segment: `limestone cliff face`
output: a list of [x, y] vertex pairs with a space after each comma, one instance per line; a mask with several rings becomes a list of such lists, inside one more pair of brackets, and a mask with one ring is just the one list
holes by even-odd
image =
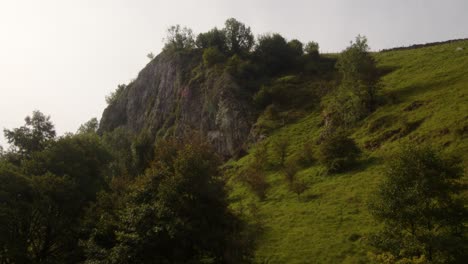
[[201, 55], [197, 51], [188, 53], [161, 53], [140, 72], [136, 80], [129, 84], [104, 111], [100, 124], [100, 132], [106, 132], [122, 126], [136, 134], [144, 131], [149, 132], [153, 137], [177, 136], [189, 131], [199, 132], [209, 140], [220, 154], [227, 157], [234, 155], [241, 150], [249, 134], [253, 119], [250, 103], [245, 99], [241, 98], [241, 88], [230, 75], [221, 69], [205, 69], [200, 65]]

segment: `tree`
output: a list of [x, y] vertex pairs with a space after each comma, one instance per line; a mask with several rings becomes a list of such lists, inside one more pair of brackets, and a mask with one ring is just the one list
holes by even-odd
[[218, 48], [214, 47], [208, 47], [210, 48], [206, 48], [203, 53], [203, 61], [205, 66], [210, 67], [219, 63], [221, 63], [225, 61], [226, 59], [225, 55], [218, 50]]
[[90, 120], [80, 126], [77, 131], [78, 134], [95, 133], [97, 133], [97, 131], [99, 127], [99, 120], [98, 122], [97, 118], [91, 118]]
[[38, 176], [48, 174], [52, 174], [58, 177], [64, 177], [68, 178], [76, 184], [76, 188], [80, 191], [80, 197], [79, 201], [84, 204], [94, 199], [96, 194], [104, 185], [104, 171], [111, 158], [109, 153], [105, 148], [100, 139], [96, 134], [80, 134], [78, 135], [66, 136], [61, 138], [52, 144], [46, 149], [40, 152], [35, 153], [30, 160], [24, 162], [22, 168], [25, 174], [33, 176]]
[[291, 53], [294, 57], [298, 57], [302, 56], [304, 52], [303, 43], [296, 39], [294, 39], [288, 42], [288, 46], [291, 51]]
[[226, 36], [225, 32], [226, 31], [215, 28], [205, 33], [201, 33], [197, 36], [196, 41], [196, 45], [197, 47], [202, 49], [206, 49], [211, 47], [216, 48], [222, 53], [226, 53], [228, 50]]
[[291, 160], [287, 162], [283, 168], [283, 172], [287, 181], [289, 184], [293, 184], [295, 180], [296, 175], [299, 170], [299, 167], [296, 162], [295, 162]]
[[342, 172], [350, 168], [355, 165], [360, 154], [360, 150], [357, 146], [353, 139], [349, 138], [344, 132], [336, 132], [326, 136], [321, 143], [319, 147], [319, 160], [326, 168], [329, 173]]
[[29, 220], [32, 214], [32, 205], [34, 194], [33, 189], [31, 185], [31, 181], [19, 172], [17, 168], [5, 162], [0, 161], [0, 263], [28, 263], [28, 249], [29, 245], [27, 242], [29, 238]]
[[341, 75], [341, 82], [340, 89], [351, 91], [355, 95], [359, 98], [361, 106], [358, 106], [366, 111], [360, 110], [357, 111], [362, 112], [359, 117], [360, 118], [375, 110], [376, 104], [376, 97], [378, 89], [378, 80], [379, 78], [375, 61], [369, 52], [369, 48], [366, 37], [358, 35], [356, 38], [355, 42], [351, 42], [351, 44], [346, 50], [341, 53], [337, 63], [337, 67]]
[[430, 263], [463, 263], [466, 259], [466, 235], [464, 223], [467, 219], [467, 212], [462, 199], [459, 195], [463, 190], [459, 180], [463, 174], [459, 161], [443, 157], [440, 152], [428, 146], [404, 146], [389, 160], [385, 172], [385, 181], [379, 186], [374, 200], [370, 205], [370, 211], [376, 218], [384, 223], [384, 231], [374, 237], [372, 244], [382, 251], [387, 252], [399, 259], [425, 257]]
[[290, 142], [286, 137], [282, 136], [273, 141], [273, 149], [276, 155], [278, 160], [278, 165], [279, 163], [280, 167], [284, 167], [284, 164], [286, 160], [288, 149], [290, 145]]
[[287, 42], [281, 35], [276, 33], [277, 34], [267, 34], [263, 35], [258, 38], [258, 43], [255, 49], [255, 56], [262, 65], [268, 74], [277, 74], [291, 67], [294, 60], [294, 56], [293, 52], [298, 52], [291, 49]]
[[19, 154], [21, 158], [29, 158], [33, 152], [40, 151], [46, 148], [47, 145], [55, 138], [56, 134], [54, 126], [50, 120], [50, 116], [46, 116], [39, 111], [34, 111], [32, 117], [28, 115], [25, 119], [25, 125], [11, 130], [5, 129], [4, 134], [9, 144], [11, 144], [13, 152]]
[[241, 55], [249, 53], [254, 44], [254, 37], [251, 31], [250, 27], [247, 27], [242, 23], [233, 18], [229, 18], [231, 19], [226, 20], [224, 30], [226, 38], [226, 43], [228, 50], [231, 54], [237, 54]]
[[307, 43], [304, 49], [307, 55], [312, 56], [318, 56], [319, 52], [319, 44], [316, 42], [312, 41]]
[[168, 28], [166, 38], [164, 39], [165, 43], [163, 50], [166, 51], [179, 51], [184, 50], [191, 49], [195, 47], [195, 42], [193, 33], [191, 29], [186, 27], [182, 27], [179, 25], [175, 25]]
[[137, 179], [124, 199], [123, 207], [118, 209], [117, 222], [114, 231], [114, 235], [106, 235], [109, 239], [101, 240], [94, 234], [88, 244], [93, 246], [87, 249], [89, 263], [199, 263], [210, 260], [214, 263], [225, 263], [230, 261], [225, 259], [224, 254], [229, 245], [229, 238], [233, 233], [233, 225], [237, 220], [228, 210], [224, 183], [219, 176], [218, 168], [220, 161], [211, 149], [206, 143], [194, 139], [189, 141], [183, 141], [173, 140], [160, 142], [156, 148], [155, 158], [144, 175]]

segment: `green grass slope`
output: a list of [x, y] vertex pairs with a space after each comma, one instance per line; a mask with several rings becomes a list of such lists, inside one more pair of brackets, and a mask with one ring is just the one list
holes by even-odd
[[[441, 148], [448, 154], [461, 156], [465, 167], [468, 167], [468, 41], [454, 43], [416, 49], [374, 53], [379, 67], [387, 72], [382, 78], [382, 106], [359, 125], [354, 131], [353, 136], [363, 151], [359, 167], [346, 173], [331, 175], [324, 175], [322, 166], [315, 164], [301, 170], [297, 177], [307, 183], [309, 189], [299, 197], [290, 191], [282, 173], [275, 168], [269, 169], [267, 178], [270, 185], [265, 199], [261, 201], [243, 184], [238, 180], [238, 176], [252, 158], [250, 154], [237, 161], [231, 161], [227, 165], [232, 173], [229, 183], [231, 190], [232, 207], [246, 214], [250, 221], [259, 223], [262, 227], [255, 254], [255, 260], [259, 263], [367, 263], [366, 256], [369, 249], [366, 245], [366, 236], [379, 228], [379, 224], [372, 219], [366, 205], [376, 187], [382, 179], [382, 171], [385, 158], [403, 141], [411, 144], [430, 143]], [[312, 142], [313, 148], [319, 132], [321, 119], [319, 110], [314, 110], [298, 121], [275, 130], [264, 142], [272, 142], [278, 137], [286, 136], [292, 142], [287, 155], [292, 156], [300, 154], [306, 142]], [[250, 153], [254, 152], [256, 148], [251, 148]], [[270, 149], [270, 156], [274, 155]]]

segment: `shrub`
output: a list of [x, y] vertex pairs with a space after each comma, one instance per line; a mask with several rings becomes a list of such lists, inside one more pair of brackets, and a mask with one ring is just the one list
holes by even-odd
[[205, 66], [210, 67], [216, 64], [224, 62], [226, 58], [222, 52], [220, 52], [218, 48], [214, 47], [208, 47], [210, 48], [206, 48], [203, 53], [203, 61]]
[[319, 147], [319, 159], [322, 165], [326, 167], [328, 173], [342, 172], [350, 168], [355, 165], [360, 154], [360, 150], [353, 139], [349, 138], [347, 135], [342, 132], [338, 132], [326, 136]]
[[307, 190], [308, 189], [308, 185], [303, 181], [302, 180], [300, 181], [295, 181], [290, 187], [293, 192], [297, 194], [299, 200], [301, 194]]
[[228, 60], [226, 64], [226, 71], [233, 76], [239, 79], [243, 79], [246, 75], [247, 72], [249, 68], [249, 62], [244, 60], [239, 56], [237, 55], [232, 55]]

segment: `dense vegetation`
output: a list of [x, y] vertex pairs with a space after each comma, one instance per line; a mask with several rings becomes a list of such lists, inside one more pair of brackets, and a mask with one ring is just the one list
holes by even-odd
[[[359, 36], [340, 54], [320, 55], [318, 44], [312, 41], [304, 45], [298, 40], [287, 40], [279, 34], [266, 34], [255, 39], [249, 27], [234, 19], [228, 19], [224, 27], [195, 35], [189, 28], [177, 26], [169, 28], [163, 53], [200, 53], [199, 65], [193, 72], [214, 70], [231, 74], [242, 86], [239, 96], [246, 97], [256, 110], [257, 121], [252, 130], [253, 139], [245, 153], [227, 161], [219, 157], [205, 139], [193, 130], [180, 137], [152, 137], [150, 130], [134, 134], [122, 128], [100, 133], [97, 119], [91, 119], [75, 132], [57, 138], [51, 119], [38, 111], [26, 118], [24, 126], [3, 132], [11, 147], [0, 154], [0, 263], [329, 263], [462, 263], [466, 256], [466, 198], [464, 170], [468, 161], [467, 122], [468, 42], [458, 42], [414, 50], [371, 53], [365, 37]], [[106, 99], [109, 104], [114, 103], [127, 87], [122, 85]], [[407, 142], [416, 142], [421, 146], [410, 146]]]

